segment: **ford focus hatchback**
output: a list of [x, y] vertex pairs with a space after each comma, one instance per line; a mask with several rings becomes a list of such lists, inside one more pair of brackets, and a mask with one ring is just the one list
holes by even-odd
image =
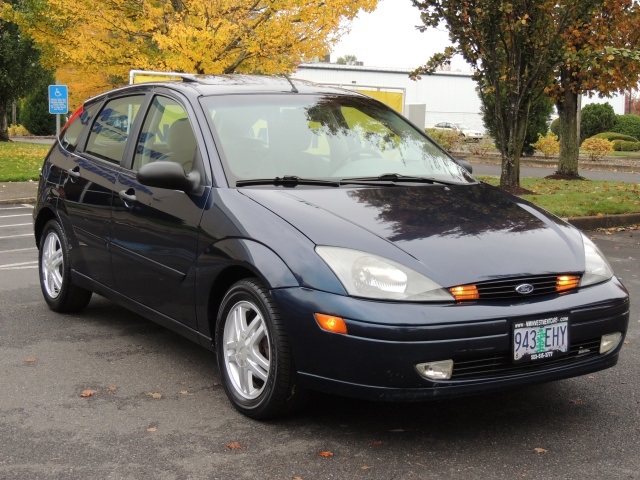
[[577, 376], [616, 365], [630, 316], [628, 295], [595, 245], [578, 230], [529, 203], [476, 180], [470, 172], [404, 118], [377, 101], [349, 91], [284, 78], [236, 76], [184, 77], [182, 81], [129, 86], [92, 98], [76, 111], [60, 134], [43, 165], [34, 220], [42, 293], [50, 308], [59, 312], [80, 311], [96, 292], [214, 351], [226, 394], [236, 410], [261, 420], [295, 411], [313, 390], [369, 399], [415, 401], [522, 386]]

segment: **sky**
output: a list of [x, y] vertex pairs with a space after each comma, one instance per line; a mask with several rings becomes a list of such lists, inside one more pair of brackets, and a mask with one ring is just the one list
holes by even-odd
[[[339, 56], [354, 55], [367, 66], [375, 67], [404, 68], [413, 69], [426, 63], [432, 54], [442, 52], [446, 46], [450, 44], [445, 27], [431, 28], [426, 33], [420, 33], [415, 27], [421, 23], [419, 10], [413, 6], [410, 0], [380, 0], [377, 9], [371, 13], [361, 13], [351, 24], [350, 33], [344, 35], [331, 54], [331, 61], [335, 62]], [[470, 70], [462, 59], [456, 59], [452, 65], [452, 70]]]

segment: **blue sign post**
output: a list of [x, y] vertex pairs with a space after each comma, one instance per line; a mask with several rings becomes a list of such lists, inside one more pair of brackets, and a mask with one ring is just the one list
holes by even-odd
[[60, 131], [60, 115], [66, 115], [68, 112], [68, 90], [66, 85], [49, 85], [48, 89], [49, 97], [49, 114], [56, 114], [56, 135], [58, 135]]

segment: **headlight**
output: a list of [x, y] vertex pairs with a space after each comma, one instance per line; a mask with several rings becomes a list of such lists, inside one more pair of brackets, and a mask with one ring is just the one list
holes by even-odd
[[437, 283], [411, 269], [391, 260], [372, 254], [360, 251], [339, 247], [317, 246], [316, 251], [336, 275], [348, 293], [354, 296], [379, 299], [430, 302], [454, 301], [450, 293]]
[[586, 286], [604, 282], [612, 278], [613, 274], [612, 270], [605, 258], [594, 243], [583, 234], [583, 239], [585, 250], [585, 272], [581, 279], [580, 286]]

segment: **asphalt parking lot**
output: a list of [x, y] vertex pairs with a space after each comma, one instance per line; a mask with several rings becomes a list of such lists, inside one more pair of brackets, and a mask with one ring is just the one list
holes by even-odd
[[590, 233], [631, 293], [632, 307], [627, 343], [615, 368], [584, 377], [502, 393], [419, 404], [379, 404], [316, 394], [308, 408], [296, 417], [272, 422], [255, 422], [240, 415], [230, 406], [220, 386], [214, 360], [208, 352], [171, 332], [96, 296], [82, 314], [59, 315], [48, 310], [38, 287], [37, 256], [31, 229], [31, 206], [0, 204], [0, 479], [305, 479], [455, 479], [459, 478], [640, 479], [640, 230], [630, 230]]

